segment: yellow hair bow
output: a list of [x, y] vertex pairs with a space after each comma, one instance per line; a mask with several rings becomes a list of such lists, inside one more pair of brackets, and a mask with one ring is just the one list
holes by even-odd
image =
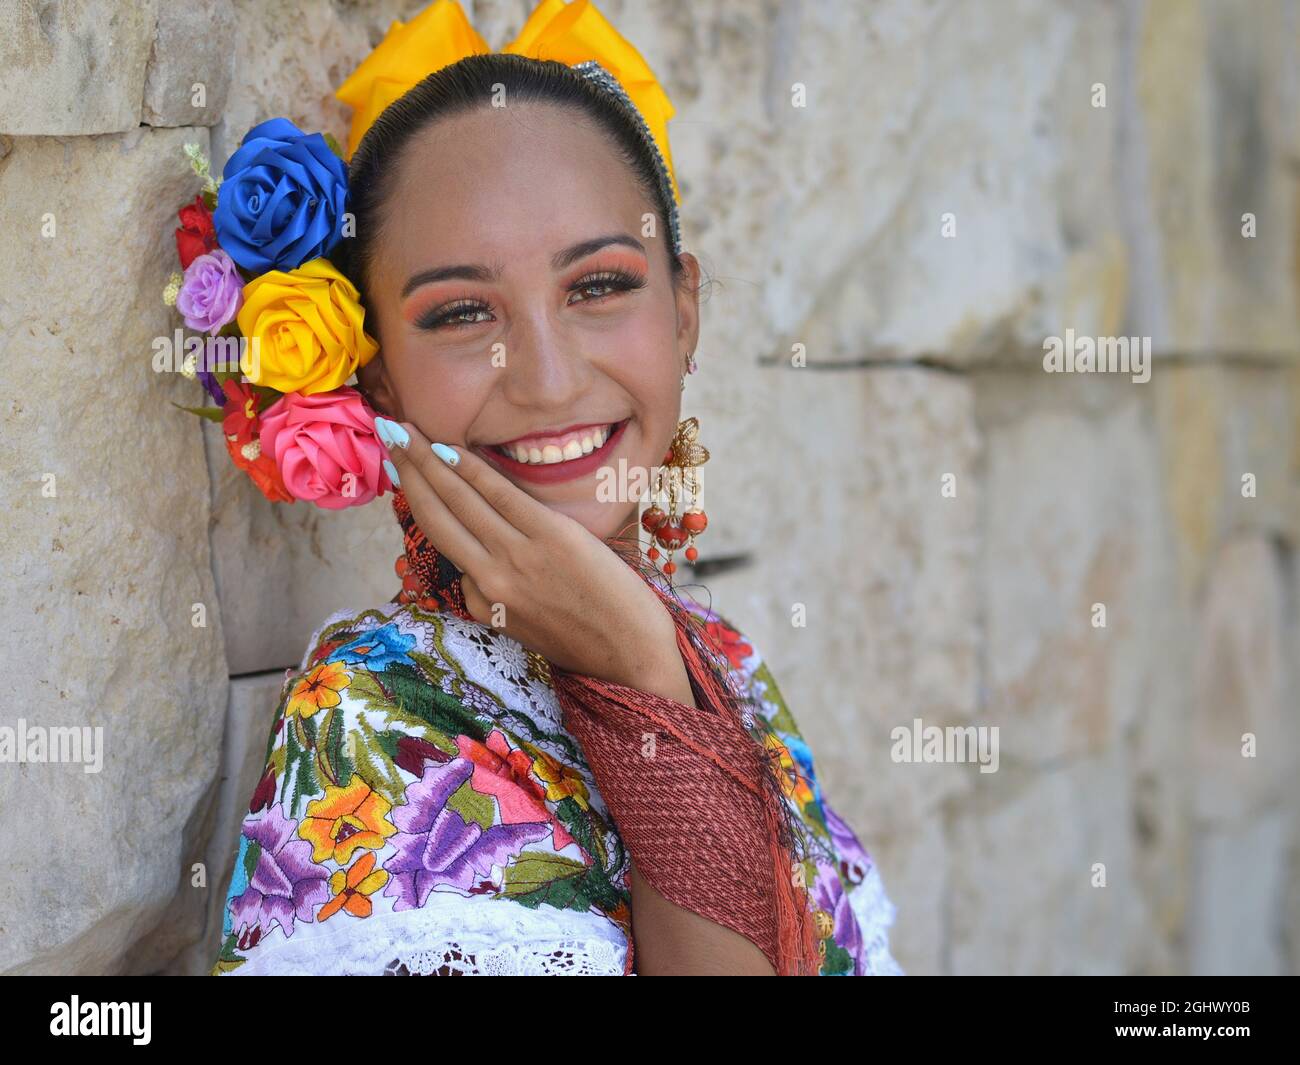
[[[667, 123], [675, 111], [647, 62], [588, 0], [541, 0], [514, 41], [500, 51], [539, 59], [556, 60], [570, 66], [593, 59], [617, 80], [642, 116], [664, 159], [676, 202], [681, 201], [667, 138]], [[350, 159], [364, 134], [388, 105], [430, 74], [471, 55], [489, 54], [491, 50], [473, 27], [456, 0], [437, 0], [408, 23], [393, 22], [383, 40], [334, 94], [354, 110], [347, 150]]]

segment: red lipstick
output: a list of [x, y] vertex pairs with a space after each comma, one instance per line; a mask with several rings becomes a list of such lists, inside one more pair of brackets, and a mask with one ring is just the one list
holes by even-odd
[[522, 463], [501, 453], [492, 447], [480, 447], [476, 449], [504, 472], [521, 480], [541, 484], [560, 483], [586, 476], [608, 461], [608, 457], [620, 439], [629, 420], [625, 419], [616, 426], [602, 446], [576, 459], [546, 464]]

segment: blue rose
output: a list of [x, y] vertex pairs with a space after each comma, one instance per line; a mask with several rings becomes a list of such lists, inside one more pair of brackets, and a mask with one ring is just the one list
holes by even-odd
[[361, 635], [336, 649], [328, 656], [328, 661], [360, 665], [373, 672], [381, 672], [394, 664], [414, 665], [407, 653], [415, 646], [416, 641], [413, 636], [400, 633], [396, 626], [391, 624]]
[[213, 222], [220, 247], [241, 267], [257, 275], [273, 269], [290, 271], [307, 261], [324, 256], [338, 243], [348, 201], [347, 168], [319, 133], [307, 135], [285, 118], [274, 118], [251, 128], [225, 166]]

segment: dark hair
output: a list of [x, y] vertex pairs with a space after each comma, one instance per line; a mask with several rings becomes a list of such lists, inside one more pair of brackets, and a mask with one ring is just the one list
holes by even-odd
[[[333, 256], [336, 265], [360, 291], [370, 333], [377, 336], [373, 306], [367, 297], [367, 281], [376, 239], [384, 223], [382, 211], [389, 196], [402, 153], [416, 135], [439, 120], [490, 105], [493, 94], [502, 86], [510, 103], [544, 101], [590, 115], [618, 151], [657, 212], [660, 234], [669, 234], [669, 205], [665, 200], [656, 163], [633, 118], [619, 102], [559, 61], [533, 59], [508, 52], [469, 56], [428, 76], [385, 109], [363, 136], [349, 164], [349, 185], [355, 235], [340, 242]], [[670, 239], [664, 240], [672, 278], [679, 281], [685, 271], [672, 249]]]

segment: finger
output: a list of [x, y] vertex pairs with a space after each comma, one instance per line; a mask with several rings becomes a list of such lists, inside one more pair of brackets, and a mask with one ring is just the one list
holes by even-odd
[[449, 466], [469, 488], [514, 529], [526, 536], [534, 536], [541, 532], [547, 522], [554, 520], [555, 513], [517, 486], [492, 465], [469, 448], [455, 446], [453, 450], [458, 460], [454, 466]]
[[[526, 536], [495, 504], [499, 500], [510, 513], [517, 513], [522, 509], [514, 505], [506, 493], [489, 483], [486, 496], [479, 486], [484, 483], [478, 469], [486, 465], [467, 448], [438, 444], [457, 461], [454, 465], [436, 453], [430, 441], [415, 427], [403, 422], [402, 427], [408, 430], [410, 438], [410, 458], [419, 466], [425, 477], [447, 506], [490, 553], [502, 556]], [[536, 506], [542, 507], [504, 478], [499, 478], [511, 492]]]
[[398, 423], [376, 419], [376, 433], [387, 448], [390, 462], [397, 476], [394, 483], [404, 491], [417, 525], [438, 551], [452, 561], [462, 573], [481, 573], [492, 559], [484, 546], [451, 511], [435, 489], [429, 483], [420, 465], [412, 459], [410, 442], [403, 446], [393, 428]]
[[462, 577], [462, 591], [468, 612], [477, 622], [490, 625], [493, 620], [495, 605], [488, 600], [472, 577], [467, 574]]

